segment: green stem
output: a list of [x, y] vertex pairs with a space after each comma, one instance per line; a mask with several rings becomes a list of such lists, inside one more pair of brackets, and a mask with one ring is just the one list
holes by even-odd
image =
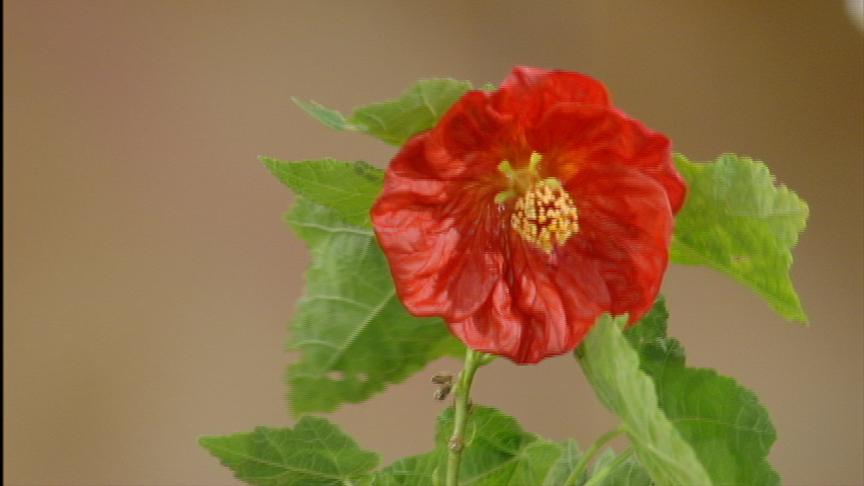
[[470, 390], [475, 372], [486, 360], [483, 354], [468, 348], [466, 352], [464, 366], [459, 375], [454, 391], [454, 428], [448, 444], [449, 453], [447, 467], [446, 486], [458, 486], [458, 478], [462, 451], [464, 447], [464, 433], [470, 406]]
[[610, 441], [623, 432], [623, 428], [620, 425], [619, 427], [606, 433], [595, 441], [582, 457], [564, 483], [565, 486], [571, 486], [576, 485], [578, 481], [584, 473], [588, 465], [602, 448], [605, 445]]
[[601, 484], [601, 481], [612, 471], [621, 464], [632, 456], [633, 452], [632, 448], [628, 448], [619, 455], [611, 462], [598, 471], [586, 482], [584, 486], [593, 486], [597, 484]]

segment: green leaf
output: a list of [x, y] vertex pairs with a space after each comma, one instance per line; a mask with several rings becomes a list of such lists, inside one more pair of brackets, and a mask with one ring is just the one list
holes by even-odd
[[358, 128], [346, 120], [344, 116], [339, 111], [328, 108], [314, 101], [305, 101], [292, 97], [292, 101], [309, 115], [318, 120], [324, 125], [337, 130], [358, 130]]
[[578, 350], [580, 362], [588, 380], [605, 406], [621, 418], [623, 429], [630, 441], [640, 462], [658, 484], [691, 485], [706, 485], [711, 484], [708, 474], [691, 447], [659, 408], [653, 381], [639, 366], [639, 356], [623, 335], [621, 329], [627, 322], [627, 316], [612, 317], [605, 315], [599, 319]]
[[[563, 486], [582, 459], [582, 453], [574, 439], [556, 443], [523, 431], [516, 421], [493, 408], [473, 406], [465, 434], [466, 440], [462, 455], [460, 474], [461, 486]], [[379, 472], [372, 482], [372, 486], [442, 486], [446, 473], [448, 450], [447, 446], [453, 427], [453, 409], [448, 409], [439, 417], [436, 438], [436, 449], [428, 453], [401, 459]], [[591, 474], [583, 473], [575, 485], [612, 486], [649, 486], [653, 484], [642, 466], [633, 458], [613, 464], [615, 456], [610, 449], [595, 462]], [[593, 478], [597, 473], [603, 476]]]
[[[516, 420], [492, 408], [474, 406], [465, 433], [465, 447], [463, 451], [460, 472], [460, 484], [480, 486], [518, 486], [532, 484], [542, 484], [551, 467], [562, 453], [558, 445], [522, 430]], [[445, 448], [452, 431], [452, 413], [450, 409], [443, 415], [443, 423], [439, 430], [437, 441], [439, 448]]]
[[438, 486], [443, 485], [446, 468], [446, 452], [436, 450], [432, 452], [400, 459], [376, 474], [371, 484], [373, 486]]
[[[552, 466], [547, 474], [542, 486], [557, 486], [564, 485], [566, 481], [577, 466], [583, 455], [576, 441], [571, 439], [559, 444], [561, 454]], [[585, 478], [584, 475], [576, 482], [581, 485]]]
[[384, 389], [386, 385], [400, 382], [433, 360], [448, 354], [460, 356], [465, 348], [453, 337], [439, 318], [415, 318], [408, 314], [397, 297], [386, 260], [375, 239], [371, 229], [354, 226], [344, 221], [336, 211], [300, 198], [294, 209], [286, 215], [286, 221], [311, 249], [313, 261], [306, 274], [306, 290], [293, 320], [288, 348], [302, 352], [299, 361], [289, 366], [287, 376], [291, 406], [294, 412], [331, 411], [346, 402], [357, 403]]
[[[523, 431], [516, 420], [492, 408], [474, 405], [471, 410], [465, 434], [465, 446], [463, 450], [460, 471], [460, 486], [506, 486], [545, 485], [548, 475], [559, 467], [558, 462], [566, 445], [557, 444]], [[439, 417], [436, 438], [436, 449], [429, 453], [400, 460], [379, 473], [372, 484], [376, 486], [431, 486], [443, 484], [448, 452], [447, 446], [453, 427], [453, 411], [449, 408]], [[578, 449], [568, 449], [568, 454], [578, 455]]]
[[616, 456], [612, 449], [607, 449], [602, 455], [598, 457], [593, 466], [590, 479], [584, 486], [650, 486], [654, 484], [650, 477], [641, 464], [634, 457], [626, 457]]
[[470, 82], [450, 79], [430, 79], [419, 81], [402, 93], [400, 97], [393, 100], [372, 104], [355, 109], [352, 115], [347, 119], [340, 113], [314, 102], [295, 101], [301, 108], [327, 126], [340, 130], [354, 130], [366, 133], [392, 145], [401, 146], [409, 138], [417, 133], [432, 128], [453, 103], [472, 87]]
[[767, 411], [759, 403], [755, 395], [728, 377], [719, 375], [711, 369], [686, 368], [683, 349], [677, 341], [666, 336], [667, 310], [663, 299], [659, 299], [650, 313], [625, 334], [639, 355], [642, 369], [653, 379], [659, 400], [660, 408], [694, 450], [715, 485], [742, 485], [767, 486], [779, 484], [779, 478], [766, 459], [776, 434]]
[[432, 128], [446, 111], [467, 91], [471, 89], [471, 83], [449, 79], [420, 80], [395, 100], [372, 104], [356, 109], [351, 118], [351, 122], [361, 127], [363, 131], [387, 143], [398, 146], [403, 144], [414, 134]]
[[763, 163], [731, 154], [719, 156], [716, 162], [706, 164], [692, 163], [681, 155], [676, 155], [675, 160], [679, 170], [688, 183], [690, 190], [684, 206], [676, 219], [674, 236], [671, 247], [671, 260], [676, 263], [707, 266], [728, 274], [757, 292], [782, 316], [790, 320], [806, 322], [807, 318], [788, 274], [793, 260], [791, 252], [806, 224], [808, 213], [808, 205], [785, 186], [774, 187], [774, 178]]
[[368, 481], [379, 460], [377, 454], [360, 449], [352, 439], [326, 420], [313, 417], [304, 417], [291, 429], [277, 429], [258, 427], [252, 432], [223, 436], [201, 437], [198, 442], [224, 465], [232, 470], [238, 479], [257, 486], [344, 486]]
[[281, 182], [290, 188], [297, 194], [315, 203], [336, 210], [341, 218], [355, 226], [371, 227], [369, 212], [383, 184], [384, 172], [362, 161], [350, 163], [328, 159], [293, 162], [288, 162], [266, 157], [261, 157], [262, 162]]

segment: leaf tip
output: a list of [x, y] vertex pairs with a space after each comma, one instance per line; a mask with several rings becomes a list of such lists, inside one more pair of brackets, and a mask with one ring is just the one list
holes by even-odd
[[278, 165], [279, 161], [276, 159], [268, 156], [262, 155], [258, 155], [257, 159], [261, 162], [268, 171], [274, 176], [279, 177], [277, 173]]
[[295, 96], [291, 96], [290, 98], [293, 103], [297, 106], [303, 110], [307, 112], [312, 108], [314, 102], [305, 101]]
[[203, 435], [205, 436], [199, 436], [196, 441], [199, 446], [209, 451], [213, 444], [214, 436], [209, 436]]
[[810, 327], [812, 324], [808, 316], [804, 310], [799, 306], [796, 312], [788, 317], [789, 320], [793, 322], [801, 325], [804, 327]]

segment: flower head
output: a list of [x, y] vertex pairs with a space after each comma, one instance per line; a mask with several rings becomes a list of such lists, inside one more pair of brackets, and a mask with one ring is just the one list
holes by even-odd
[[410, 139], [390, 163], [382, 193], [371, 211], [373, 224], [380, 243], [388, 259], [399, 296], [409, 311], [418, 316], [442, 316], [454, 334], [473, 349], [505, 356], [519, 363], [530, 363], [575, 349], [601, 313], [628, 314], [634, 323], [652, 306], [666, 268], [674, 215], [681, 207], [687, 189], [671, 160], [669, 140], [612, 107], [603, 84], [579, 73], [516, 67], [496, 92], [470, 91], [451, 107], [435, 127]]

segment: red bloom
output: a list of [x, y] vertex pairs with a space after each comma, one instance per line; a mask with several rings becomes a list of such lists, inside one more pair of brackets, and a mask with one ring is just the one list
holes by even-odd
[[382, 194], [371, 211], [375, 231], [389, 261], [398, 294], [409, 311], [418, 316], [443, 316], [453, 333], [473, 349], [509, 357], [517, 363], [530, 363], [574, 349], [601, 313], [629, 314], [631, 323], [641, 318], [654, 302], [666, 267], [674, 214], [681, 208], [687, 188], [671, 162], [669, 139], [614, 109], [602, 84], [578, 73], [517, 67], [495, 92], [470, 91], [454, 104], [433, 129], [412, 137], [390, 163]]

